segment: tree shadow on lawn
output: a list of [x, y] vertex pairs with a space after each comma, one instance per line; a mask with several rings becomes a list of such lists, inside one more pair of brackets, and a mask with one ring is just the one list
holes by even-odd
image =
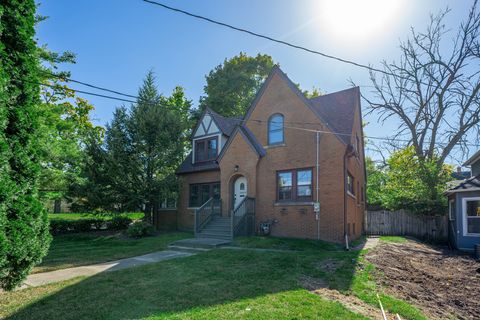
[[119, 271], [102, 273], [66, 287], [50, 295], [45, 296], [12, 314], [7, 319], [92, 319], [134, 319], [146, 317], [166, 317], [194, 309], [200, 309], [235, 301], [305, 288], [304, 279], [322, 279], [329, 284], [339, 290], [347, 290], [350, 286], [355, 270], [355, 266], [359, 252], [331, 251], [279, 252], [258, 252], [247, 250], [229, 250], [221, 249], [196, 255]]

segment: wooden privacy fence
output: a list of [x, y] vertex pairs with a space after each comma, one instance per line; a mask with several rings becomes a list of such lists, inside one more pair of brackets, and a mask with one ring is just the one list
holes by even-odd
[[381, 235], [404, 236], [410, 236], [418, 238], [418, 239], [442, 242], [447, 240], [448, 236], [448, 225], [447, 216], [430, 216], [413, 214], [404, 210], [392, 211], [383, 211], [367, 211], [365, 229], [366, 235]]

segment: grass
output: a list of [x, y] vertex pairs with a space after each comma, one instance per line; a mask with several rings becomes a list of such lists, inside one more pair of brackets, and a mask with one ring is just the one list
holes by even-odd
[[408, 240], [404, 237], [398, 236], [381, 236], [380, 239], [380, 241], [386, 242], [399, 243], [403, 243], [407, 241]]
[[59, 269], [110, 261], [139, 255], [166, 249], [168, 244], [174, 241], [193, 236], [189, 233], [175, 232], [161, 234], [154, 236], [137, 239], [126, 238], [122, 233], [105, 233], [93, 232], [91, 233], [80, 233], [54, 236], [48, 253], [41, 264], [34, 269], [34, 273], [51, 271]]
[[[114, 216], [110, 215], [95, 215], [91, 213], [50, 213], [48, 214], [49, 220], [78, 220], [94, 218], [101, 218], [106, 220], [110, 220]], [[119, 215], [123, 216], [127, 216], [133, 219], [142, 219], [144, 215], [144, 213], [140, 212], [134, 212], [130, 213], [123, 213]]]
[[325, 300], [303, 289], [298, 280], [304, 274], [314, 276], [317, 272], [313, 263], [329, 257], [327, 252], [309, 253], [295, 253], [259, 252], [243, 250], [215, 250], [197, 255], [114, 272], [107, 272], [88, 278], [84, 278], [0, 295], [0, 316], [9, 319], [30, 319], [33, 314], [38, 319], [230, 319], [363, 319], [365, 318], [348, 310], [339, 303]]
[[235, 240], [232, 245], [242, 247], [246, 247], [264, 249], [289, 250], [301, 251], [322, 250], [330, 251], [337, 250], [342, 250], [342, 246], [331, 243], [321, 241], [285, 238], [271, 237], [251, 236], [253, 237], [240, 237]]
[[246, 247], [282, 249], [296, 251], [264, 252], [245, 250], [214, 250], [185, 258], [181, 258], [119, 271], [102, 273], [89, 278], [80, 278], [45, 286], [0, 294], [0, 318], [15, 319], [30, 319], [32, 314], [39, 319], [236, 319], [365, 319], [360, 315], [353, 313], [337, 302], [328, 301], [303, 289], [300, 279], [320, 279], [330, 287], [346, 294], [353, 294], [362, 300], [378, 308], [376, 292], [380, 293], [385, 308], [401, 315], [403, 319], [426, 319], [417, 309], [405, 302], [384, 294], [374, 281], [374, 266], [366, 263], [362, 256], [363, 252], [341, 250], [335, 245], [310, 241], [275, 238], [254, 237], [237, 239], [234, 244]]

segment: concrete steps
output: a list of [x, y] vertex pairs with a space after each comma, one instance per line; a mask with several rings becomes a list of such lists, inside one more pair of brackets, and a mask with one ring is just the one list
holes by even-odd
[[214, 216], [210, 222], [198, 233], [196, 235], [197, 238], [208, 238], [226, 240], [231, 240], [231, 221], [229, 217]]

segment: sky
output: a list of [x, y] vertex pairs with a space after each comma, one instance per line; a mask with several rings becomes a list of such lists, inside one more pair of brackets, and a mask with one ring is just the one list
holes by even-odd
[[[319, 88], [327, 94], [351, 87], [349, 79], [361, 86], [362, 93], [368, 91], [369, 75], [366, 70], [270, 42], [163, 9], [139, 0], [42, 0], [39, 5], [38, 13], [49, 18], [37, 25], [37, 42], [55, 51], [73, 51], [77, 57], [75, 65], [63, 65], [61, 69], [71, 71], [71, 78], [131, 94], [136, 94], [147, 72], [152, 69], [155, 73], [159, 91], [168, 96], [177, 84], [185, 88], [187, 98], [197, 105], [205, 84], [205, 75], [217, 65], [241, 52], [251, 55], [269, 54], [295, 83], [299, 83], [302, 89]], [[446, 27], [455, 31], [460, 21], [466, 16], [472, 2], [467, 0], [361, 0], [241, 0], [158, 0], [163, 3], [329, 54], [361, 63], [379, 67], [382, 60], [398, 60], [400, 54], [399, 41], [407, 39], [411, 26], [418, 30], [424, 30], [428, 23], [430, 15], [448, 7], [452, 10], [445, 20]], [[96, 124], [104, 125], [112, 119], [115, 108], [121, 106], [122, 102], [79, 94], [90, 101], [95, 107], [92, 118]], [[375, 115], [367, 115], [366, 119], [365, 136], [392, 136], [398, 124], [392, 121], [382, 124]], [[460, 164], [464, 159], [454, 156], [447, 160], [454, 165]], [[72, 88], [92, 91], [87, 88], [72, 84]]]

